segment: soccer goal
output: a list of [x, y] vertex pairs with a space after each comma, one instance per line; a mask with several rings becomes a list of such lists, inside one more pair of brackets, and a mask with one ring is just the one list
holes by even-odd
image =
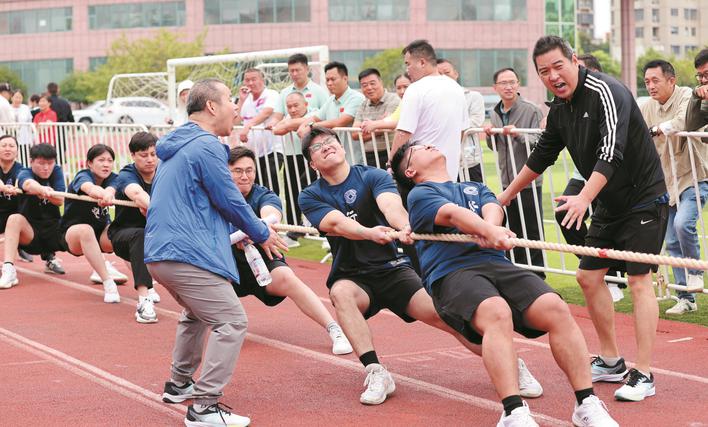
[[168, 59], [167, 64], [167, 92], [170, 115], [174, 116], [176, 109], [176, 89], [178, 82], [187, 79], [195, 82], [205, 78], [217, 78], [225, 82], [231, 89], [232, 93], [236, 95], [243, 79], [243, 72], [249, 68], [259, 68], [265, 73], [267, 87], [275, 90], [279, 90], [290, 84], [287, 69], [287, 60], [289, 56], [298, 53], [306, 54], [310, 66], [312, 79], [319, 83], [324, 83], [324, 67], [329, 61], [329, 50], [327, 46], [310, 46], [277, 50], [263, 51], [185, 58]]
[[165, 103], [168, 101], [168, 72], [151, 72], [149, 73], [137, 73], [117, 74], [112, 77], [109, 84], [106, 101], [110, 101], [112, 98], [129, 97], [148, 97], [157, 99]]

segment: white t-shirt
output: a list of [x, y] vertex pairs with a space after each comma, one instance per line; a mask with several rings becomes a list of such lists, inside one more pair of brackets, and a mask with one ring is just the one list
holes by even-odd
[[414, 144], [430, 144], [435, 146], [445, 155], [448, 173], [453, 181], [457, 180], [459, 172], [461, 145], [461, 132], [469, 126], [469, 119], [464, 91], [458, 83], [446, 76], [427, 76], [415, 82], [408, 87], [401, 102], [400, 118], [396, 129], [408, 132], [412, 134], [410, 142]]
[[15, 123], [15, 116], [14, 111], [11, 106], [8, 100], [4, 96], [0, 95], [0, 123]]
[[[244, 125], [247, 124], [261, 112], [264, 108], [272, 108], [274, 112], [277, 106], [280, 101], [280, 97], [277, 91], [265, 88], [258, 99], [254, 101], [253, 94], [249, 94], [241, 107], [240, 112]], [[251, 130], [249, 133], [247, 146], [256, 153], [259, 158], [275, 151], [283, 153], [281, 138], [269, 131], [259, 130]], [[264, 126], [268, 124], [272, 117], [272, 114], [266, 121], [260, 125]]]

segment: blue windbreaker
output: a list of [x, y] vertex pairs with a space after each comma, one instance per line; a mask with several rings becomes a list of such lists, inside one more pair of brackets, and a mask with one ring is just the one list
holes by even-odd
[[188, 122], [162, 138], [157, 144], [156, 151], [161, 162], [153, 182], [151, 198], [145, 231], [145, 263], [172, 261], [186, 263], [238, 282], [238, 274], [231, 251], [229, 236], [229, 222], [245, 232], [253, 241], [259, 243], [265, 241], [269, 235], [269, 229], [254, 213], [233, 182], [227, 166], [229, 148], [221, 143], [217, 138], [194, 123]]

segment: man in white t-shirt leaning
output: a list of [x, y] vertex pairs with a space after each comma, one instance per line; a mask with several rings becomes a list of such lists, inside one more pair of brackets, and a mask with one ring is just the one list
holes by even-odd
[[0, 123], [14, 123], [14, 114], [9, 102], [11, 95], [11, 85], [5, 82], [0, 84]]
[[253, 130], [252, 128], [261, 125], [265, 127], [270, 125], [274, 111], [280, 101], [280, 97], [277, 91], [265, 87], [265, 76], [261, 70], [254, 68], [249, 68], [244, 72], [243, 85], [239, 90], [238, 115], [234, 124], [244, 124], [238, 134], [240, 141], [247, 144], [250, 149], [255, 152], [259, 160], [259, 170], [256, 180], [258, 184], [270, 188], [274, 193], [279, 194], [278, 171], [283, 162], [282, 145], [280, 137], [276, 136], [269, 130]]
[[415, 40], [403, 49], [403, 53], [407, 71], [413, 82], [405, 92], [401, 105], [401, 112], [391, 152], [395, 152], [404, 144], [409, 141], [415, 144], [430, 144], [435, 146], [446, 156], [447, 170], [452, 181], [456, 181], [459, 173], [462, 133], [468, 126], [469, 120], [463, 88], [455, 81], [438, 73], [434, 48], [425, 40]]

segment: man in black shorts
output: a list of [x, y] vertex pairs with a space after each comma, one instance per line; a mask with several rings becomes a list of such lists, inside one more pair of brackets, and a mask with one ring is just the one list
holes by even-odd
[[575, 426], [617, 426], [593, 391], [590, 371], [586, 361], [588, 350], [581, 332], [561, 298], [536, 274], [516, 266], [506, 258], [503, 251], [514, 248], [507, 240], [515, 234], [502, 226], [504, 213], [493, 193], [484, 184], [475, 182], [456, 183], [449, 180], [444, 155], [433, 146], [406, 144], [394, 154], [391, 165], [399, 183], [410, 188], [415, 183], [407, 199], [412, 228], [417, 233], [463, 233], [479, 236], [480, 243], [417, 241], [416, 247], [421, 263], [426, 290], [430, 293], [437, 312], [446, 323], [472, 343], [481, 344], [484, 363], [504, 407], [498, 426], [536, 426], [529, 409], [522, 401], [514, 371], [515, 356], [512, 333], [516, 331], [528, 338], [536, 338], [548, 332], [550, 346], [559, 367], [563, 370], [575, 392], [577, 402], [572, 418]]
[[[607, 75], [579, 67], [577, 58], [566, 41], [556, 36], [545, 36], [537, 41], [533, 55], [537, 71], [544, 84], [555, 96], [548, 115], [547, 126], [521, 172], [498, 198], [505, 206], [522, 189], [555, 161], [562, 150], [567, 148], [579, 172], [587, 182], [578, 195], [557, 197], [556, 202], [565, 202], [555, 210], [567, 212], [560, 226], [580, 228], [588, 207], [597, 198], [597, 204], [585, 241], [586, 246], [659, 254], [666, 231], [668, 215], [668, 196], [659, 157], [643, 117], [631, 93], [622, 83]], [[639, 401], [655, 394], [654, 379], [650, 369], [658, 319], [658, 307], [652, 283], [652, 273], [658, 266], [583, 256], [576, 275], [585, 297], [590, 315], [600, 342], [600, 355], [592, 360], [593, 381], [621, 382], [627, 372], [626, 364], [620, 356], [614, 329], [614, 312], [612, 298], [604, 280], [609, 268], [626, 271], [632, 296], [637, 347], [637, 359], [626, 383], [614, 393], [617, 400]]]
[[0, 279], [0, 288], [9, 288], [19, 283], [14, 263], [19, 248], [31, 254], [41, 254], [67, 250], [66, 244], [61, 237], [60, 228], [60, 207], [64, 201], [64, 197], [52, 197], [51, 193], [55, 191], [62, 192], [66, 191], [63, 172], [56, 162], [57, 153], [54, 147], [48, 144], [36, 144], [30, 150], [30, 168], [24, 168], [18, 174], [17, 185], [24, 193], [20, 198], [18, 205], [18, 213], [10, 215], [7, 221], [5, 232], [4, 253], [4, 262]]
[[[392, 178], [384, 170], [364, 165], [349, 166], [345, 158], [345, 151], [334, 131], [316, 126], [302, 139], [303, 153], [313, 168], [323, 176], [301, 192], [299, 198], [300, 207], [310, 222], [321, 231], [333, 235], [328, 237], [334, 259], [327, 285], [340, 322], [356, 353], [367, 372], [366, 389], [359, 399], [362, 404], [381, 404], [395, 389], [394, 381], [386, 368], [379, 363], [366, 320], [386, 307], [406, 322], [421, 321], [452, 334], [474, 353], [481, 355], [480, 346], [469, 343], [440, 319], [428, 294], [424, 291], [420, 278], [413, 269], [407, 256], [399, 253], [393, 238], [385, 233], [400, 229], [400, 239], [405, 243], [411, 244], [408, 216]], [[542, 393], [542, 389], [520, 360], [518, 366], [519, 377], [524, 381], [529, 397], [537, 397]]]

